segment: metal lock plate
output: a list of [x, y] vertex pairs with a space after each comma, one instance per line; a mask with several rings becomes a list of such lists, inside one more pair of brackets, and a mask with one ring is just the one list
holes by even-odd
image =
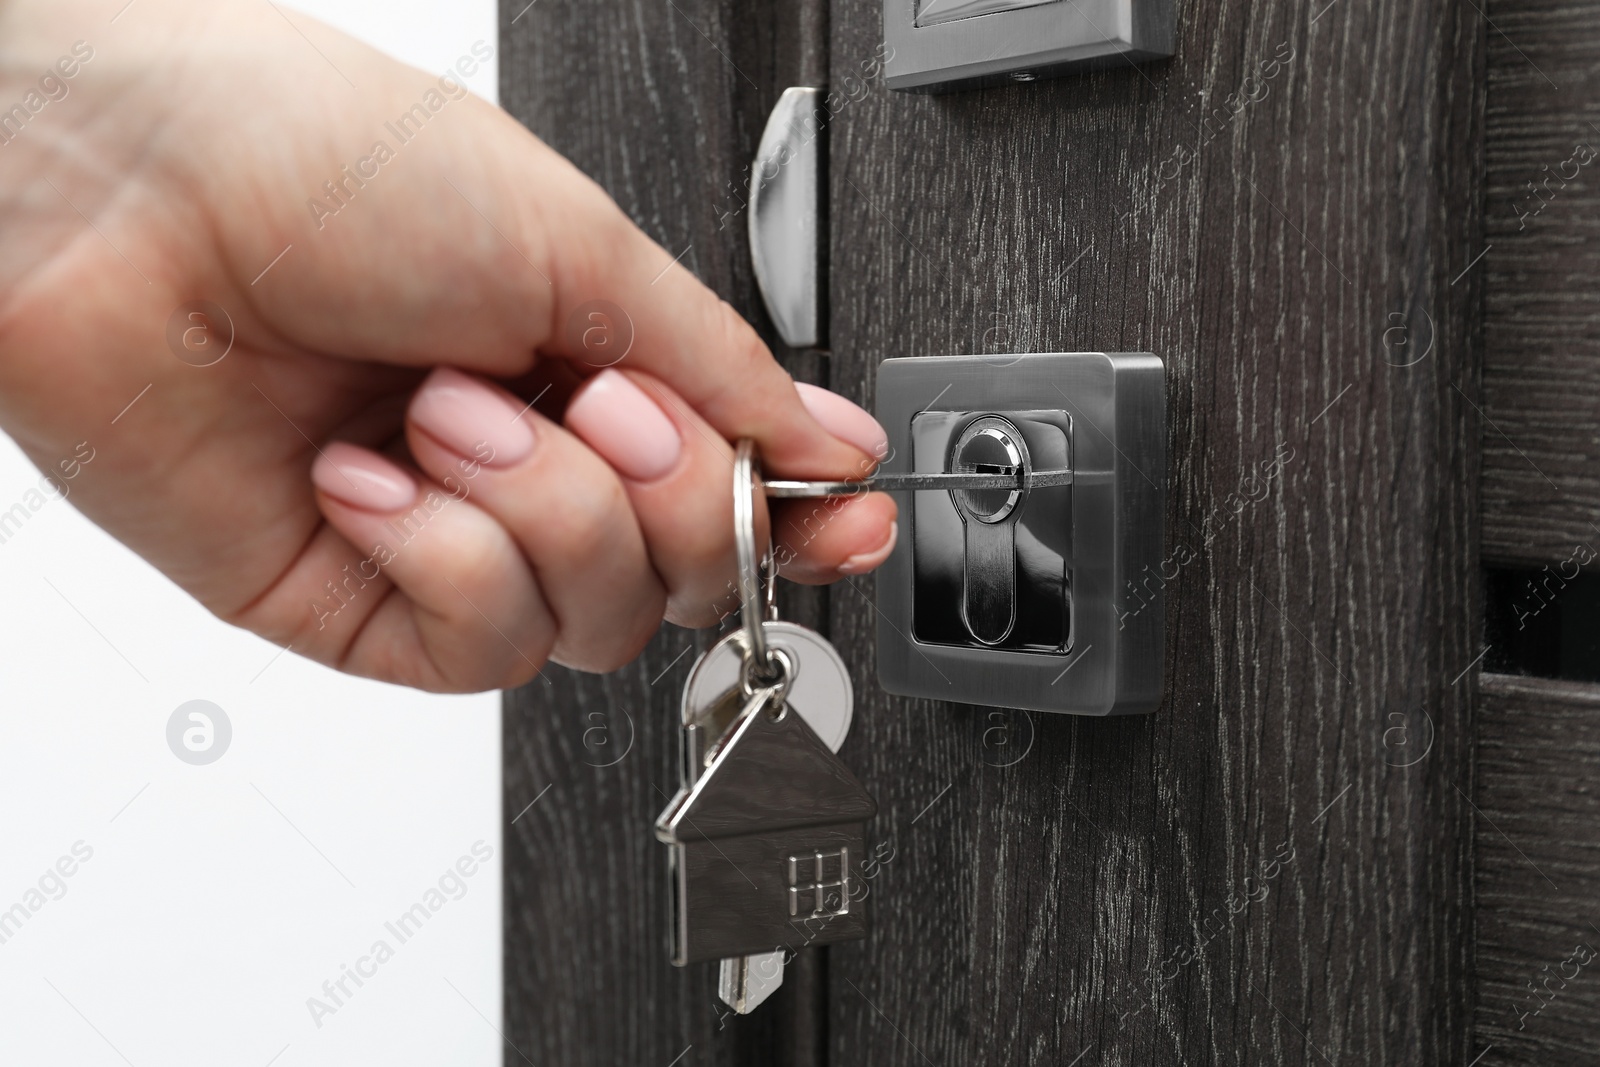
[[[1159, 570], [1164, 535], [1166, 440], [1164, 369], [1156, 356], [1073, 353], [891, 359], [879, 367], [876, 414], [889, 433], [892, 451], [883, 472], [1023, 472], [1017, 488], [917, 491], [900, 499], [911, 529], [877, 575], [879, 681], [889, 692], [988, 705], [1093, 715], [1151, 712], [1161, 700], [1164, 606], [1142, 578]], [[1032, 472], [1073, 471], [1067, 484], [1029, 484]]]
[[1161, 58], [1173, 54], [1174, 0], [883, 0], [887, 84], [894, 90], [938, 91], [1033, 80], [1081, 68]]

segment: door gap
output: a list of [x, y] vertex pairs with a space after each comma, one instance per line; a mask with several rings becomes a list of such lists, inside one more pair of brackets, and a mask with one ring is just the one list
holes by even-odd
[[1600, 683], [1600, 574], [1583, 571], [1570, 559], [1564, 563], [1536, 568], [1490, 566], [1485, 568], [1485, 637], [1488, 648], [1484, 670], [1498, 673]]

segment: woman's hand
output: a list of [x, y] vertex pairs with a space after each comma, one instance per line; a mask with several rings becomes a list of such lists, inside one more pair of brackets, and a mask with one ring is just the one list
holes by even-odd
[[[408, 69], [308, 18], [265, 4], [139, 0], [136, 4], [24, 1], [0, 5], [0, 423], [71, 501], [225, 619], [342, 670], [429, 689], [459, 691], [519, 685], [549, 658], [581, 669], [610, 670], [634, 658], [665, 619], [706, 626], [734, 608], [730, 439], [752, 437], [772, 474], [833, 479], [865, 475], [886, 446], [881, 427], [848, 400], [791, 382], [746, 323], [628, 221], [600, 189], [502, 112], [465, 92], [458, 80]], [[775, 511], [772, 525], [792, 578], [820, 583], [877, 566], [893, 547], [895, 504], [881, 494]]]

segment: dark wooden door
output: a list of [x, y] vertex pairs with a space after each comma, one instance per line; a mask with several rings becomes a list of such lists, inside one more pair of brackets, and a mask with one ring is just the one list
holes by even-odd
[[[767, 111], [785, 85], [827, 82], [840, 92], [830, 135], [831, 351], [781, 354], [792, 370], [871, 406], [874, 369], [883, 358], [991, 351], [1151, 351], [1167, 361], [1169, 406], [1168, 543], [1188, 560], [1167, 583], [1167, 699], [1152, 717], [1105, 722], [891, 698], [876, 688], [871, 578], [790, 600], [788, 614], [826, 629], [852, 665], [860, 703], [843, 756], [877, 795], [874, 935], [866, 942], [804, 953], [776, 998], [747, 1020], [730, 1017], [715, 999], [715, 967], [672, 970], [663, 949], [666, 885], [650, 822], [672, 788], [676, 695], [698, 636], [667, 629], [638, 665], [603, 679], [556, 672], [508, 700], [506, 720], [506, 1028], [508, 1064], [945, 1064], [1462, 1063], [1472, 1061], [1472, 733], [1480, 623], [1478, 362], [1483, 272], [1467, 269], [1482, 247], [1483, 16], [1455, 0], [1181, 0], [1174, 60], [936, 98], [887, 91], [874, 69], [882, 12], [875, 0], [550, 0], [504, 10], [504, 99], [519, 117], [608, 188], [641, 225], [737, 307], [759, 322], [737, 194]], [[1261, 493], [1263, 462], [1291, 456]]]
[[1486, 9], [1497, 30], [1488, 38], [1485, 239], [1483, 249], [1485, 351], [1480, 429], [1483, 449], [1483, 541], [1489, 620], [1479, 715], [1476, 857], [1477, 1045], [1485, 1051], [1483, 1066], [1600, 1063], [1600, 796], [1593, 785], [1600, 754], [1600, 446], [1600, 211], [1600, 132], [1593, 94], [1600, 71], [1600, 4], [1592, 0], [1497, 0]]

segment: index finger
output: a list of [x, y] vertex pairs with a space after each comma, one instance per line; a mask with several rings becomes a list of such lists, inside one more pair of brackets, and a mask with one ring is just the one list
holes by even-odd
[[[271, 176], [274, 195], [263, 199], [263, 214], [237, 211], [230, 200], [211, 205], [225, 262], [255, 320], [239, 327], [317, 353], [417, 367], [445, 364], [502, 378], [524, 374], [538, 356], [561, 358], [586, 374], [614, 364], [648, 373], [667, 384], [726, 438], [752, 437], [770, 471], [794, 477], [847, 478], [870, 469], [874, 457], [829, 430], [807, 411], [791, 380], [748, 324], [683, 265], [714, 245], [663, 249], [643, 233], [598, 185], [499, 109], [468, 96], [428, 127], [429, 136], [406, 148], [408, 164], [381, 181], [363, 179], [359, 196], [335, 221], [309, 222], [302, 198], [280, 194], [282, 189], [315, 188], [326, 173], [341, 173], [340, 137], [318, 137], [288, 161], [289, 174]], [[395, 114], [426, 85], [399, 67], [377, 88], [377, 114]], [[596, 306], [615, 311], [616, 345], [597, 351], [585, 344]], [[298, 250], [293, 265], [251, 283], [260, 268], [292, 243]], [[212, 176], [193, 177], [202, 191], [222, 187]], [[367, 138], [353, 118], [343, 136]]]

